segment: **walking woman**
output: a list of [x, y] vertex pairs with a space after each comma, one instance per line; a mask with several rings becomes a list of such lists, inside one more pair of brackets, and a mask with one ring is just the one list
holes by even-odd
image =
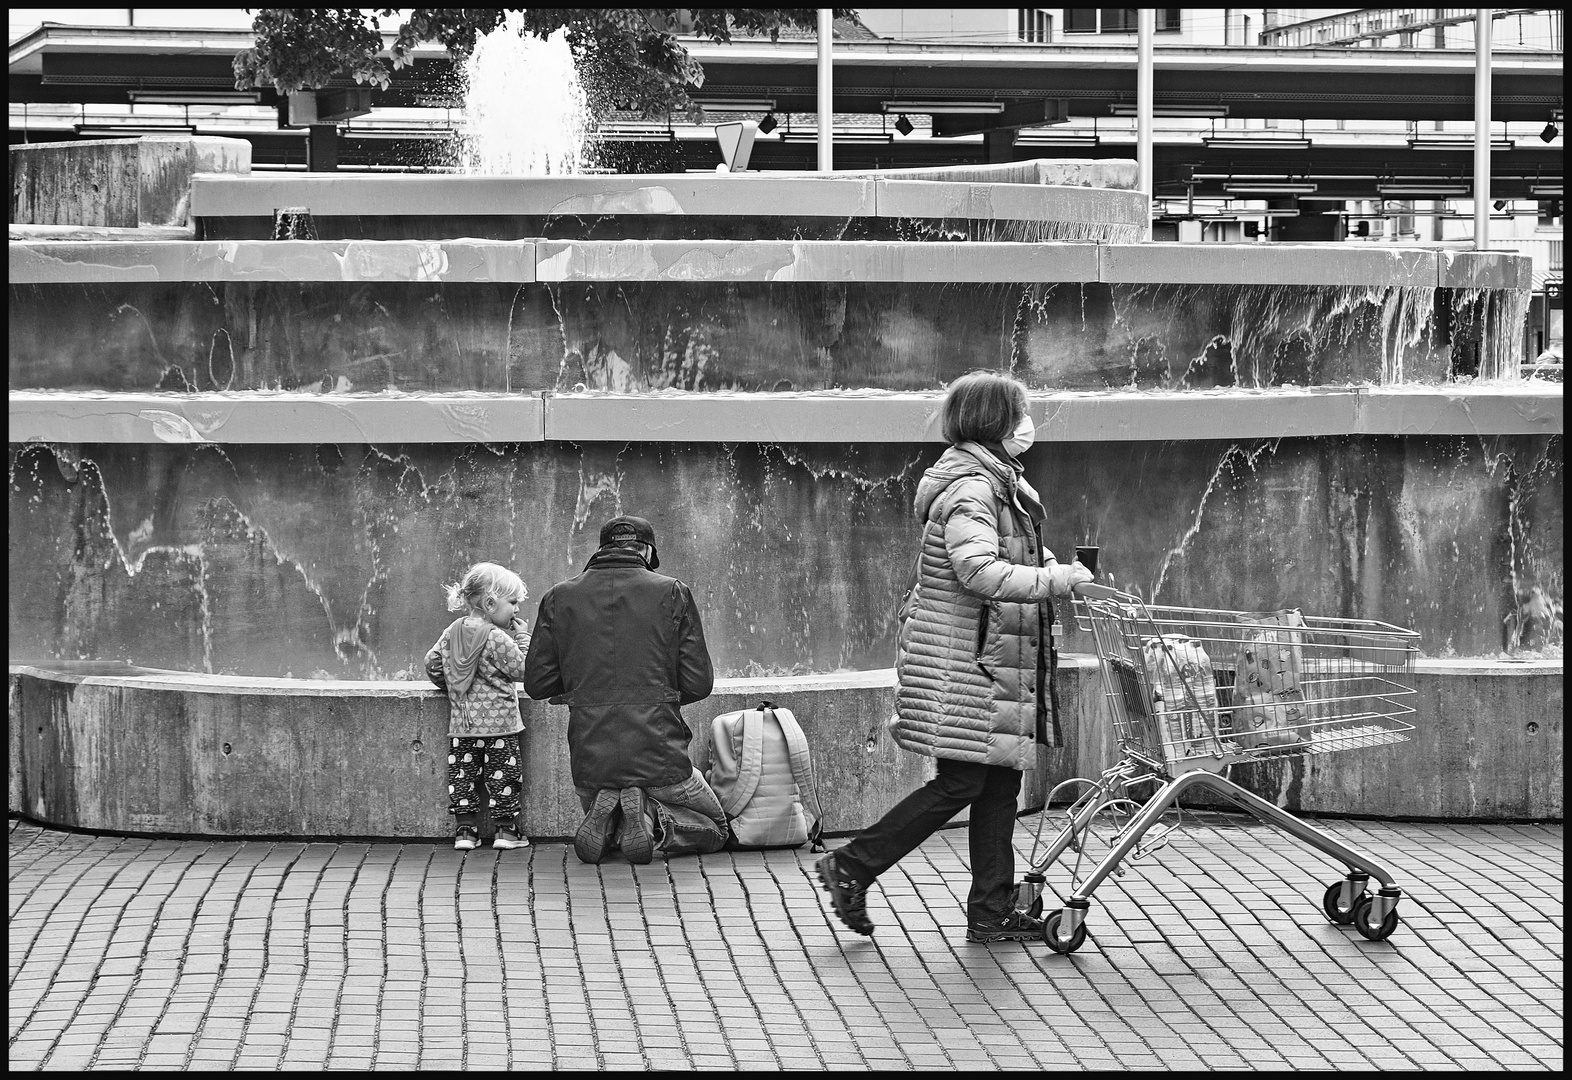
[[1035, 439], [1023, 383], [1000, 373], [983, 371], [954, 380], [942, 404], [942, 422], [949, 447], [919, 482], [914, 511], [923, 524], [916, 589], [903, 606], [897, 661], [897, 712], [890, 729], [902, 749], [936, 758], [936, 776], [847, 844], [819, 860], [816, 869], [839, 919], [858, 934], [873, 934], [865, 897], [875, 879], [964, 808], [970, 807], [969, 844], [973, 881], [967, 904], [969, 942], [1042, 939], [1042, 922], [1014, 909], [1013, 827], [1023, 771], [1035, 765], [1037, 743], [1060, 744], [1052, 703], [1051, 596], [1066, 596], [1073, 584], [1093, 579], [1080, 562], [1060, 566], [1042, 544], [1043, 505], [1023, 475], [1020, 458]]

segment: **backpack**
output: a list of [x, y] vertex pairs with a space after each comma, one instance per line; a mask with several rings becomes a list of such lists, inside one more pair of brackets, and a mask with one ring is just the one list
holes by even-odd
[[[1246, 634], [1238, 654], [1233, 699], [1233, 739], [1246, 749], [1296, 747], [1310, 740], [1309, 732], [1313, 719], [1301, 687], [1302, 657], [1302, 635], [1294, 630], [1253, 629]], [[1297, 609], [1251, 617], [1252, 621], [1271, 621], [1287, 627], [1304, 625]]]
[[1211, 660], [1201, 643], [1181, 633], [1143, 640], [1142, 651], [1151, 689], [1151, 714], [1157, 721], [1165, 760], [1171, 762], [1220, 754], [1224, 748], [1219, 743], [1217, 683]]
[[766, 700], [754, 709], [722, 714], [713, 719], [711, 761], [705, 777], [724, 809], [732, 835], [728, 848], [798, 847], [811, 841], [813, 851], [821, 851], [822, 815], [818, 801], [807, 740], [790, 710], [778, 709]]

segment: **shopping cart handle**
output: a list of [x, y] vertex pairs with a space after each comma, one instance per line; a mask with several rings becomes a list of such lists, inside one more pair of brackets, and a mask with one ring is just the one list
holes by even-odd
[[1075, 583], [1071, 588], [1071, 595], [1095, 599], [1120, 601], [1134, 598], [1113, 588], [1088, 582]]

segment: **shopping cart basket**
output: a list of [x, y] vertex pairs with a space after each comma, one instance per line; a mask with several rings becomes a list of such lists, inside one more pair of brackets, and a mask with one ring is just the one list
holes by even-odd
[[[1092, 634], [1122, 758], [1096, 779], [1068, 779], [1050, 792], [1034, 838], [1030, 869], [1017, 889], [1016, 906], [1041, 916], [1048, 868], [1070, 852], [1071, 892], [1045, 919], [1044, 937], [1055, 952], [1072, 953], [1084, 943], [1090, 895], [1128, 859], [1140, 859], [1164, 845], [1177, 823], [1167, 825], [1143, 844], [1147, 834], [1191, 787], [1207, 789], [1346, 865], [1347, 876], [1326, 889], [1322, 910], [1337, 925], [1352, 925], [1368, 940], [1383, 940], [1395, 930], [1400, 891], [1390, 873], [1372, 857], [1301, 820], [1226, 778], [1229, 766], [1260, 760], [1358, 749], [1407, 741], [1409, 706], [1418, 633], [1376, 621], [1306, 617], [1297, 610], [1258, 613], [1153, 605], [1111, 588], [1085, 583], [1074, 587], [1077, 624]], [[1043, 835], [1055, 799], [1065, 790], [1080, 791], [1064, 812], [1062, 829], [1046, 842]], [[1108, 853], [1083, 873], [1091, 837], [1107, 841]], [[1144, 800], [1131, 797], [1133, 787], [1157, 785]], [[1373, 897], [1367, 890], [1373, 876], [1381, 886]]]

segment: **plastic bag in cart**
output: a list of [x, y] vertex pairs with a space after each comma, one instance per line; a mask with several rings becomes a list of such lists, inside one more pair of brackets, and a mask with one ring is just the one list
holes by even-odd
[[1305, 625], [1300, 609], [1287, 609], [1278, 612], [1245, 614], [1242, 618], [1244, 628], [1237, 660], [1232, 699], [1232, 735], [1235, 742], [1247, 749], [1296, 747], [1310, 741], [1314, 719], [1303, 689], [1303, 635], [1293, 628]]
[[1165, 759], [1172, 761], [1218, 754], [1219, 748], [1217, 683], [1210, 658], [1200, 642], [1180, 633], [1144, 640], [1142, 644], [1143, 659], [1151, 687], [1153, 716], [1158, 723]]

